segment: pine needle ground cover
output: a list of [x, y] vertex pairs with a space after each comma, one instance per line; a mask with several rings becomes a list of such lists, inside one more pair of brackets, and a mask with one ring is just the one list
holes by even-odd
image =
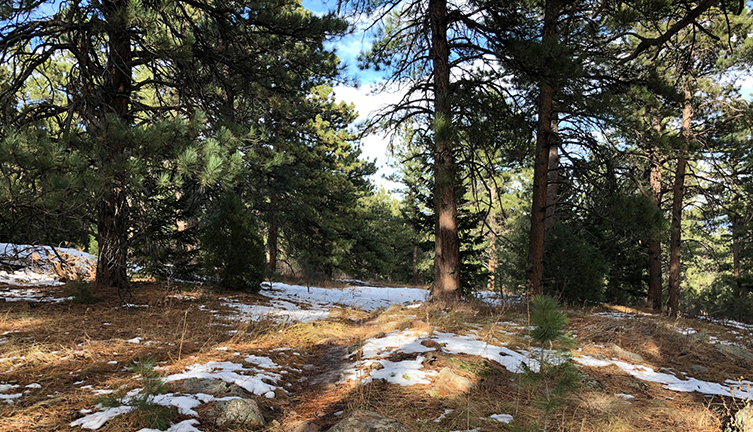
[[[300, 419], [327, 429], [355, 409], [369, 409], [396, 419], [412, 431], [485, 431], [540, 430], [545, 413], [539, 388], [521, 383], [522, 363], [535, 370], [540, 353], [531, 335], [532, 322], [524, 305], [459, 304], [452, 312], [419, 300], [414, 290], [399, 291], [382, 288], [322, 288], [280, 284], [264, 288], [260, 294], [227, 294], [200, 287], [135, 284], [132, 308], [119, 309], [117, 292], [95, 291], [96, 303], [17, 301], [7, 298], [0, 310], [0, 431], [73, 430], [70, 424], [107, 409], [95, 405], [109, 398], [134, 409], [123, 409], [100, 426], [101, 431], [135, 431], [156, 425], [163, 431], [170, 424], [189, 424], [201, 431], [220, 430], [213, 425], [198, 423], [208, 406], [194, 401], [193, 409], [175, 401], [175, 377], [201, 373], [243, 384], [258, 403], [268, 424], [262, 430], [279, 431]], [[751, 351], [751, 327], [690, 319], [671, 320], [639, 311], [604, 307], [562, 309], [574, 341], [569, 352], [577, 368], [578, 386], [548, 410], [548, 430], [618, 431], [623, 430], [680, 431], [721, 431], [735, 411], [744, 405], [753, 362], [743, 354]], [[433, 392], [438, 374], [445, 368], [473, 383], [470, 392], [439, 397]], [[667, 379], [700, 383], [722, 390], [741, 387], [735, 396], [674, 389]], [[69, 286], [30, 288], [42, 298], [70, 298]], [[154, 394], [155, 406], [124, 401], [125, 394], [146, 395], [145, 388]], [[726, 351], [721, 346], [738, 347]]]

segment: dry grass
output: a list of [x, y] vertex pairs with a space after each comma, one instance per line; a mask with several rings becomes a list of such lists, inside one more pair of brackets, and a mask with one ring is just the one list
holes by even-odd
[[[334, 414], [365, 407], [400, 420], [410, 431], [433, 432], [479, 428], [483, 431], [535, 430], [542, 417], [529, 392], [517, 384], [517, 375], [479, 357], [438, 353], [427, 366], [438, 370], [446, 366], [477, 384], [472, 394], [446, 398], [430, 397], [425, 386], [400, 387], [379, 381], [366, 385], [310, 385], [298, 379], [325, 369], [335, 352], [356, 352], [366, 339], [400, 329], [437, 330], [464, 334], [472, 332], [492, 344], [526, 348], [525, 309], [493, 308], [477, 303], [457, 305], [451, 313], [433, 303], [412, 310], [396, 306], [374, 314], [334, 308], [328, 320], [311, 323], [281, 324], [263, 320], [254, 322], [225, 321], [209, 311], [231, 312], [220, 301], [221, 294], [195, 287], [169, 290], [159, 284], [145, 283], [134, 286], [134, 303], [148, 306], [119, 310], [116, 291], [95, 291], [100, 301], [92, 305], [0, 303], [0, 333], [7, 342], [0, 344], [0, 383], [19, 385], [18, 392], [33, 382], [42, 385], [11, 404], [0, 403], [0, 431], [65, 431], [81, 409], [92, 409], [95, 397], [90, 390], [81, 387], [128, 389], [139, 387], [139, 380], [123, 367], [150, 356], [157, 360], [165, 373], [176, 373], [192, 363], [236, 360], [235, 353], [265, 355], [292, 372], [284, 376], [284, 383], [294, 383], [289, 395], [279, 391], [276, 398], [260, 400], [271, 431], [280, 432], [292, 421], [307, 420], [326, 428], [343, 418]], [[655, 383], [639, 381], [615, 367], [583, 368], [585, 387], [568, 398], [565, 405], [553, 414], [551, 431], [719, 431], [740, 403], [726, 398], [707, 398], [695, 393], [674, 393]], [[724, 359], [708, 342], [710, 336], [729, 341], [738, 336], [728, 327], [692, 320], [671, 320], [656, 316], [643, 316], [639, 319], [609, 319], [592, 315], [593, 310], [570, 309], [570, 328], [577, 331], [578, 347], [584, 355], [617, 357], [610, 344], [639, 355], [654, 369], [669, 368], [713, 383], [750, 374], [753, 366], [745, 361]], [[137, 415], [123, 415], [109, 422], [102, 430], [120, 432], [136, 430], [144, 425]], [[491, 414], [511, 413], [516, 419], [512, 426], [488, 420]], [[236, 295], [239, 300], [249, 303], [266, 301], [262, 296]], [[676, 330], [691, 326], [704, 334], [684, 336]], [[299, 355], [295, 356], [271, 349], [291, 346]], [[707, 365], [709, 372], [692, 370], [693, 365]], [[51, 289], [54, 296], [62, 296], [66, 287]], [[615, 394], [629, 393], [636, 398], [626, 401]], [[316, 370], [294, 372], [312, 364]], [[128, 342], [138, 336], [142, 343]], [[446, 410], [453, 410], [436, 423]], [[627, 313], [630, 309], [610, 309]]]

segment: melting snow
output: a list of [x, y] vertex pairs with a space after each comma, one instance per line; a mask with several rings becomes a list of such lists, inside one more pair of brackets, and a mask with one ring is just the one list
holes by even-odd
[[[219, 362], [214, 361], [204, 364], [195, 364], [188, 367], [185, 372], [177, 374], [171, 375], [165, 378], [165, 382], [176, 381], [191, 378], [200, 378], [219, 379], [229, 383], [233, 383], [243, 388], [253, 394], [262, 395], [269, 398], [270, 392], [273, 398], [276, 386], [265, 382], [265, 380], [274, 383], [278, 381], [281, 375], [273, 372], [265, 372], [246, 368], [241, 364], [229, 362]], [[244, 375], [243, 372], [262, 372], [255, 375]]]
[[84, 429], [96, 430], [103, 426], [108, 421], [122, 414], [131, 412], [134, 408], [130, 406], [121, 406], [119, 407], [109, 408], [105, 410], [87, 415], [69, 424], [73, 427], [79, 426]]
[[681, 379], [673, 375], [654, 371], [652, 368], [642, 365], [635, 365], [616, 360], [600, 360], [587, 356], [573, 358], [575, 361], [585, 366], [598, 367], [602, 367], [610, 365], [614, 365], [636, 378], [641, 380], [663, 384], [663, 387], [669, 390], [684, 392], [697, 392], [710, 395], [732, 396], [738, 399], [744, 399], [749, 400], [753, 399], [753, 392], [749, 388], [743, 390], [744, 383], [730, 383], [728, 379], [729, 386], [721, 384], [708, 382], [695, 379], [696, 378]]
[[[95, 257], [87, 253], [71, 248], [54, 248], [47, 246], [40, 246], [4, 243], [0, 243], [0, 256], [20, 265], [27, 265], [31, 260], [31, 266], [11, 272], [0, 271], [0, 283], [17, 286], [49, 286], [62, 284], [50, 270], [51, 262], [59, 262], [58, 255], [66, 260], [67, 264], [72, 265], [72, 270], [79, 275], [88, 276], [96, 261]], [[5, 301], [20, 301], [18, 300], [9, 300]]]
[[495, 414], [488, 417], [491, 419], [500, 422], [510, 424], [513, 420], [513, 416], [508, 414]]
[[[362, 286], [339, 289], [330, 289], [275, 283], [263, 283], [260, 294], [270, 298], [270, 305], [252, 305], [244, 304], [235, 299], [223, 298], [223, 305], [235, 309], [237, 313], [230, 318], [241, 320], [251, 320], [268, 319], [278, 322], [309, 322], [328, 318], [330, 314], [329, 309], [335, 306], [353, 307], [368, 311], [380, 308], [385, 308], [395, 304], [405, 304], [424, 301], [428, 294], [428, 290], [412, 288], [389, 288]], [[306, 304], [307, 309], [302, 308], [297, 304]]]
[[161, 431], [157, 429], [145, 428], [139, 430], [136, 432], [203, 432], [192, 425], [198, 425], [199, 421], [195, 419], [189, 419], [173, 425], [165, 431]]
[[[525, 352], [518, 352], [504, 347], [492, 345], [478, 339], [476, 335], [462, 335], [438, 332], [430, 336], [410, 330], [394, 331], [381, 338], [374, 338], [367, 340], [362, 349], [362, 361], [354, 363], [351, 367], [346, 370], [341, 382], [362, 379], [362, 383], [368, 383], [372, 378], [384, 379], [389, 382], [402, 385], [430, 384], [430, 377], [437, 375], [436, 371], [422, 369], [424, 357], [419, 356], [414, 360], [405, 360], [398, 362], [389, 361], [383, 358], [398, 352], [408, 354], [432, 351], [436, 349], [420, 344], [425, 340], [431, 340], [443, 346], [442, 351], [451, 354], [466, 354], [479, 356], [499, 363], [511, 372], [518, 373], [522, 371], [521, 365], [526, 363], [532, 370], [537, 370], [539, 366], [537, 361], [533, 359]], [[363, 377], [367, 374], [363, 371], [376, 363], [380, 363], [381, 368], [370, 372], [368, 377]]]

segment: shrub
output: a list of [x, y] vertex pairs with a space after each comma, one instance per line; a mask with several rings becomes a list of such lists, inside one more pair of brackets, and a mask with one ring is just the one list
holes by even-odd
[[81, 280], [75, 280], [68, 282], [67, 287], [67, 291], [71, 297], [73, 297], [72, 301], [75, 303], [84, 304], [95, 304], [98, 300], [94, 295], [91, 289], [91, 284], [85, 281]]
[[217, 207], [206, 220], [200, 236], [204, 265], [209, 275], [218, 278], [220, 287], [231, 290], [258, 292], [265, 275], [265, 260], [263, 243], [258, 233], [258, 226], [254, 217], [245, 207], [238, 195], [228, 191], [220, 201]]
[[571, 360], [569, 349], [574, 343], [572, 336], [564, 330], [567, 324], [566, 314], [558, 310], [558, 304], [553, 298], [545, 296], [536, 296], [531, 301], [531, 324], [533, 328], [530, 333], [532, 344], [535, 348], [532, 354], [537, 363], [530, 366], [523, 364], [522, 384], [534, 392], [534, 403], [544, 410], [543, 431], [547, 431], [548, 423], [551, 412], [562, 404], [566, 396], [579, 386], [579, 372]]

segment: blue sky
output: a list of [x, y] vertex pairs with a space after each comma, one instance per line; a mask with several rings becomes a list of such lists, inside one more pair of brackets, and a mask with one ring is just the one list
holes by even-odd
[[[347, 73], [350, 78], [355, 78], [358, 85], [354, 86], [337, 85], [334, 90], [336, 97], [340, 100], [354, 104], [359, 114], [358, 121], [364, 121], [373, 112], [386, 105], [397, 102], [401, 95], [385, 93], [377, 94], [374, 90], [374, 86], [380, 79], [382, 74], [377, 72], [359, 70], [357, 66], [357, 58], [360, 52], [369, 47], [370, 39], [364, 31], [356, 31], [332, 43], [331, 47], [335, 49], [339, 58], [347, 67]], [[362, 139], [362, 156], [367, 159], [375, 161], [380, 170], [372, 177], [376, 184], [388, 190], [399, 188], [400, 184], [387, 181], [382, 177], [395, 171], [387, 165], [390, 159], [388, 148], [390, 137], [385, 135], [373, 135]], [[337, 8], [337, 0], [302, 0], [302, 5], [316, 14], [322, 14]]]
[[[374, 92], [374, 84], [380, 80], [382, 74], [377, 72], [359, 70], [357, 66], [357, 58], [360, 52], [369, 47], [370, 41], [369, 35], [362, 31], [356, 31], [339, 40], [332, 42], [331, 47], [335, 49], [342, 62], [346, 64], [349, 77], [357, 79], [359, 86], [346, 86], [340, 85], [335, 87], [336, 98], [346, 102], [353, 103], [359, 113], [359, 121], [365, 120], [371, 113], [388, 104], [396, 103], [400, 99], [401, 93], [386, 94]], [[380, 170], [373, 178], [376, 184], [390, 190], [400, 188], [400, 184], [389, 182], [381, 177], [393, 173], [393, 169], [387, 166], [390, 159], [388, 148], [390, 137], [385, 135], [373, 135], [362, 140], [362, 147], [363, 157], [376, 162]], [[316, 14], [322, 14], [336, 9], [338, 0], [302, 0], [302, 5]], [[749, 101], [753, 100], [753, 76], [749, 73], [743, 73], [738, 78], [742, 96]]]

